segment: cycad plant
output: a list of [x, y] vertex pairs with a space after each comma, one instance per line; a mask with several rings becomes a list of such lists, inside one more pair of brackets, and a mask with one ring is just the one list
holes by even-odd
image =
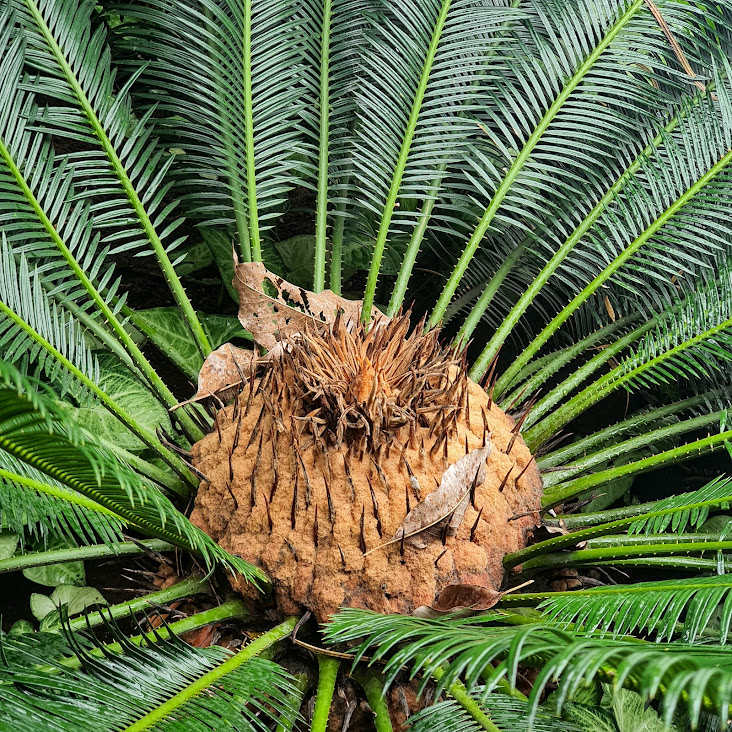
[[[0, 17], [0, 551], [0, 571], [68, 566], [78, 560], [185, 549], [207, 570], [222, 569], [249, 598], [273, 589], [258, 557], [247, 555], [249, 529], [228, 547], [253, 561], [228, 553], [186, 518], [199, 485], [216, 483], [196, 461], [227, 430], [256, 456], [248, 467], [253, 515], [266, 431], [236, 429], [253, 400], [273, 420], [271, 490], [258, 505], [262, 522], [290, 524], [292, 553], [314, 545], [343, 504], [301, 505], [312, 489], [329, 491], [330, 467], [312, 467], [278, 472], [276, 429], [306, 417], [312, 449], [331, 457], [328, 434], [358, 434], [358, 454], [389, 480], [403, 468], [381, 469], [403, 428], [413, 454], [452, 464], [464, 437], [466, 457], [487, 449], [487, 423], [471, 421], [470, 390], [487, 375], [481, 405], [511, 415], [504, 441], [494, 426], [494, 460], [520, 449], [543, 480], [541, 506], [489, 525], [508, 535], [513, 520], [545, 526], [557, 535], [506, 555], [505, 569], [521, 568], [539, 591], [503, 595], [485, 587], [441, 612], [434, 599], [417, 615], [381, 614], [380, 579], [362, 596], [296, 649], [318, 659], [317, 689], [292, 664], [294, 615], [235, 651], [187, 646], [177, 634], [248, 613], [238, 598], [153, 630], [130, 625], [129, 616], [207, 589], [196, 576], [149, 596], [74, 618], [104, 597], [72, 580], [37, 602], [41, 633], [22, 625], [0, 636], [0, 730], [172, 730], [325, 728], [336, 685], [365, 694], [380, 732], [410, 719], [412, 729], [657, 729], [727, 725], [732, 697], [732, 661], [727, 647], [732, 611], [727, 566], [732, 488], [724, 477], [697, 488], [673, 485], [658, 502], [623, 506], [634, 476], [730, 446], [728, 362], [732, 359], [732, 65], [732, 8], [726, 0], [307, 0], [147, 0], [144, 4], [81, 0], [5, 0]], [[203, 405], [165, 383], [159, 353], [191, 380], [216, 348], [236, 338], [263, 339], [232, 316], [199, 312], [183, 286], [215, 263], [225, 298], [248, 292], [239, 272], [263, 272], [255, 299], [269, 301], [278, 327], [304, 309], [310, 324], [282, 341], [241, 373], [233, 407], [219, 394]], [[467, 530], [471, 542], [486, 524], [475, 485], [459, 498], [467, 518], [458, 530], [454, 507], [418, 538], [434, 567]], [[138, 310], [114, 268], [121, 258], [146, 266], [155, 257], [174, 305]], [[366, 566], [365, 526], [380, 533], [387, 486], [376, 483], [360, 513], [357, 561]], [[557, 569], [591, 566], [598, 587], [547, 593], [541, 582]], [[327, 282], [336, 297], [360, 298], [361, 324], [332, 312], [313, 318]], [[407, 468], [400, 520], [433, 486]], [[624, 393], [628, 406], [619, 421], [592, 410], [592, 429], [576, 430], [582, 415]], [[653, 573], [653, 582], [603, 584], [626, 564]], [[418, 556], [402, 534], [371, 556]], [[284, 595], [272, 560], [279, 610], [308, 606], [307, 598]], [[231, 458], [219, 484], [239, 511]], [[276, 488], [294, 507], [282, 520], [269, 514]], [[361, 582], [348, 549], [333, 540], [347, 576]], [[430, 434], [426, 446], [411, 438], [412, 423]], [[508, 474], [490, 488], [503, 493]], [[210, 517], [196, 519], [214, 535]]]

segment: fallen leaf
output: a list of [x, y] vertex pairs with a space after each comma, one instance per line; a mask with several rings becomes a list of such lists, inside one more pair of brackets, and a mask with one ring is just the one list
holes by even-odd
[[490, 609], [495, 606], [504, 595], [514, 592], [532, 583], [533, 579], [522, 584], [502, 592], [487, 587], [468, 584], [460, 584], [450, 585], [444, 588], [433, 605], [419, 607], [413, 612], [415, 616], [428, 618], [439, 617], [446, 614], [468, 615]]
[[190, 399], [175, 405], [174, 410], [186, 404], [215, 396], [223, 402], [229, 401], [235, 394], [243, 379], [248, 379], [254, 357], [253, 351], [239, 348], [227, 343], [210, 353], [205, 360], [198, 377], [198, 388], [196, 394]]
[[[337, 295], [330, 290], [314, 293], [297, 286], [270, 272], [260, 262], [240, 263], [235, 259], [235, 274], [233, 284], [238, 293], [240, 305], [238, 317], [245, 329], [249, 331], [257, 344], [268, 351], [272, 350], [282, 339], [304, 331], [307, 327], [322, 323], [333, 323], [339, 311], [346, 325], [358, 322], [363, 301], [348, 300]], [[373, 306], [371, 316], [374, 321], [387, 318]]]
[[471, 489], [482, 485], [485, 479], [485, 462], [491, 451], [491, 445], [488, 441], [486, 446], [474, 450], [451, 465], [444, 473], [439, 487], [413, 508], [407, 515], [390, 543], [398, 541], [404, 537], [405, 542], [417, 548], [425, 548], [427, 544], [425, 533], [430, 530], [432, 534], [439, 535], [447, 523], [447, 534], [451, 536], [455, 534], [462, 520], [469, 501]]

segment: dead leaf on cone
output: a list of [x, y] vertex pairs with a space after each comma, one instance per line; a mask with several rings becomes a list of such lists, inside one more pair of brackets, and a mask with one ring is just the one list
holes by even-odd
[[[333, 323], [339, 313], [346, 324], [359, 321], [363, 301], [346, 300], [330, 290], [315, 293], [301, 288], [270, 272], [260, 262], [240, 263], [235, 259], [235, 275], [233, 284], [239, 295], [240, 306], [238, 317], [244, 328], [249, 331], [257, 344], [269, 352], [283, 339], [304, 331], [309, 327], [324, 323]], [[373, 306], [371, 316], [374, 321], [387, 318]]]

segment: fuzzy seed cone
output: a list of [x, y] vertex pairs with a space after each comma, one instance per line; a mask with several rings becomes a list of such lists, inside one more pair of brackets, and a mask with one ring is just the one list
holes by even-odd
[[[335, 325], [320, 333], [307, 333], [287, 344], [280, 357], [261, 365], [232, 405], [218, 412], [218, 428], [193, 447], [194, 466], [204, 474], [191, 519], [224, 548], [262, 567], [273, 582], [277, 610], [292, 615], [309, 608], [321, 623], [341, 607], [362, 607], [385, 613], [411, 613], [417, 606], [430, 605], [445, 586], [462, 583], [499, 588], [503, 578], [502, 557], [523, 547], [535, 520], [531, 515], [509, 520], [540, 508], [541, 476], [512, 419], [490, 401], [483, 389], [466, 377], [464, 361], [439, 346], [435, 331], [422, 336], [420, 327], [409, 336], [406, 316], [366, 333], [358, 326]], [[447, 467], [490, 441], [485, 481], [477, 487], [454, 537], [438, 529], [419, 535], [421, 549], [408, 540], [370, 551], [394, 538], [409, 511], [437, 488]], [[256, 607], [257, 597], [250, 587], [237, 579], [235, 588]]]

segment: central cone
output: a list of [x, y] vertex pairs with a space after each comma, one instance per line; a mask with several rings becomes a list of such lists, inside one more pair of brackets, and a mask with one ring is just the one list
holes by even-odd
[[[523, 547], [540, 502], [542, 479], [514, 423], [467, 374], [464, 361], [455, 350], [440, 347], [437, 331], [410, 330], [407, 315], [366, 329], [359, 325], [318, 326], [283, 343], [279, 352], [257, 366], [233, 404], [217, 413], [217, 429], [193, 447], [194, 466], [204, 474], [191, 519], [226, 549], [261, 567], [272, 580], [278, 609], [286, 615], [310, 609], [320, 622], [341, 607], [360, 607], [386, 613], [410, 613], [418, 606], [433, 604], [439, 591], [452, 584], [470, 584], [498, 589], [503, 578], [502, 557]], [[463, 517], [455, 531], [440, 523], [411, 540], [386, 544], [398, 531], [408, 513], [438, 487], [446, 469], [469, 453], [489, 444], [491, 448], [485, 464], [485, 481], [473, 488]], [[245, 597], [256, 597], [250, 587], [241, 581], [237, 588]]]

